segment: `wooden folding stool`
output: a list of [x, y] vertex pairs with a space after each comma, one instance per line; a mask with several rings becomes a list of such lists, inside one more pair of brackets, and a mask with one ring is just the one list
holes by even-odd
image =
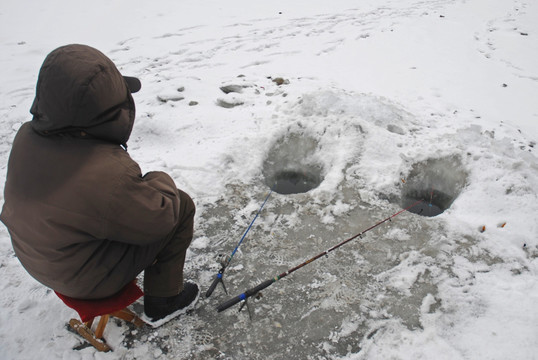
[[[58, 297], [69, 307], [75, 310], [79, 314], [81, 321], [72, 318], [69, 322], [70, 327], [78, 333], [99, 351], [110, 351], [111, 349], [103, 338], [103, 334], [109, 319], [112, 316], [132, 323], [139, 327], [145, 324], [138, 316], [126, 307], [130, 305], [143, 295], [142, 290], [137, 286], [135, 281], [128, 283], [124, 288], [114, 295], [107, 298], [95, 300], [85, 300], [75, 299], [55, 292]], [[101, 317], [94, 332], [92, 326], [96, 317]]]

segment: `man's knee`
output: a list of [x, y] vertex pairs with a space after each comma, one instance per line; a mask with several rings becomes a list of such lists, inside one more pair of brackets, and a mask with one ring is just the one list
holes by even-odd
[[182, 218], [191, 217], [193, 217], [195, 213], [196, 209], [194, 202], [190, 196], [185, 192], [179, 189], [178, 190], [178, 191], [180, 199], [180, 204], [181, 214]]

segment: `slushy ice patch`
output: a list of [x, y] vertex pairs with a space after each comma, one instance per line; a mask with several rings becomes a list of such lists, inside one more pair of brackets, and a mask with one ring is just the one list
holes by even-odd
[[315, 160], [315, 156], [318, 146], [318, 142], [310, 136], [299, 134], [290, 134], [279, 139], [273, 146], [269, 152], [263, 167], [263, 173], [266, 185], [271, 188], [276, 192], [282, 194], [304, 193], [319, 186], [323, 179], [322, 174], [322, 166]]
[[412, 205], [419, 200], [424, 200], [408, 210], [411, 212], [423, 216], [432, 217], [440, 214], [450, 207], [465, 185], [467, 180], [467, 173], [462, 167], [461, 161], [459, 157], [453, 156], [437, 159], [431, 159], [418, 163], [414, 164], [408, 176], [404, 178], [405, 182], [402, 191], [402, 208], [406, 208]]

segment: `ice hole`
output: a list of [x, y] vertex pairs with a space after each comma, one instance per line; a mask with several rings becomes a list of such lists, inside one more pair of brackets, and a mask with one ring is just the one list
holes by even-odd
[[285, 194], [304, 193], [320, 185], [319, 175], [304, 171], [284, 170], [277, 173], [276, 172], [273, 178], [267, 182], [267, 185], [273, 188], [273, 190], [281, 194]]
[[[425, 190], [413, 192], [409, 191], [403, 201], [402, 207], [405, 208], [412, 206], [409, 210], [411, 212], [420, 215], [430, 217], [436, 216], [442, 213], [447, 209], [448, 209], [453, 201], [452, 197], [442, 192], [435, 190], [436, 189], [429, 191]], [[423, 201], [413, 206], [418, 200], [422, 200]]]
[[[403, 209], [412, 206], [408, 211], [423, 216], [431, 217], [439, 215], [449, 208], [458, 196], [465, 185], [467, 180], [467, 173], [462, 167], [461, 160], [455, 156], [438, 159], [430, 159], [426, 161], [414, 164], [408, 176], [403, 178], [405, 182], [402, 191], [402, 196], [401, 205]], [[421, 202], [413, 206], [416, 202], [421, 200]]]
[[323, 179], [322, 174], [322, 167], [315, 159], [315, 154], [318, 147], [318, 143], [314, 138], [300, 134], [290, 134], [279, 139], [272, 147], [264, 163], [263, 173], [266, 185], [271, 188], [276, 192], [282, 194], [289, 194], [304, 193], [319, 186]]

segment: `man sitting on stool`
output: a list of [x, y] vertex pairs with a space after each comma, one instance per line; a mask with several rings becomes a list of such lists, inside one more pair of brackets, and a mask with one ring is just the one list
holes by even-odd
[[139, 165], [128, 155], [126, 143], [131, 133], [135, 117], [135, 106], [132, 94], [141, 88], [137, 78], [123, 77], [110, 59], [96, 49], [83, 45], [68, 45], [55, 50], [46, 57], [39, 74], [35, 99], [31, 108], [33, 119], [21, 126], [15, 138], [9, 159], [3, 209], [0, 219], [8, 227], [15, 253], [26, 270], [41, 283], [64, 295], [79, 299], [98, 299], [112, 296], [144, 270], [144, 309], [146, 316], [155, 321], [181, 313], [194, 306], [199, 294], [199, 285], [182, 279], [185, 256], [193, 236], [195, 206], [189, 195], [178, 189], [170, 176], [163, 172], [152, 172], [142, 175]]

